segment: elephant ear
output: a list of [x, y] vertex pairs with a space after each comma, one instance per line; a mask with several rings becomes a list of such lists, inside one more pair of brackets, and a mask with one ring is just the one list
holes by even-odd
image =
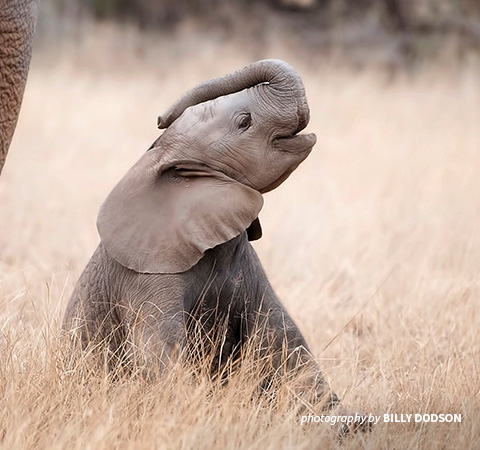
[[200, 260], [206, 250], [228, 241], [242, 233], [255, 221], [263, 204], [263, 198], [259, 192], [207, 167], [197, 164], [181, 162], [165, 164], [159, 163], [159, 151], [153, 150], [146, 153], [113, 189], [101, 207], [97, 222], [97, 226], [102, 242], [108, 254], [123, 266], [140, 273], [177, 273], [187, 271]]

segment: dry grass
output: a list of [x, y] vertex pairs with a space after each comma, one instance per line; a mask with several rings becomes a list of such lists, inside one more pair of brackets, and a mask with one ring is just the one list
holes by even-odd
[[255, 246], [275, 288], [304, 333], [332, 385], [348, 407], [374, 413], [462, 413], [462, 424], [393, 423], [379, 425], [370, 436], [358, 436], [344, 443], [342, 448], [478, 448], [480, 437], [480, 314], [479, 310], [480, 288], [480, 80], [477, 73], [460, 69], [456, 74], [424, 71], [413, 78], [400, 77], [388, 85], [377, 73], [352, 74], [330, 69], [316, 70], [279, 48], [251, 54], [232, 45], [189, 38], [174, 45], [156, 37], [117, 42], [118, 35], [107, 28], [68, 52], [36, 54], [17, 132], [0, 184], [0, 350], [0, 443], [5, 448], [262, 448], [329, 448], [339, 445], [327, 425], [302, 425], [286, 400], [275, 405], [251, 398], [254, 373], [248, 365], [224, 387], [202, 375], [193, 379], [189, 371], [178, 367], [153, 385], [128, 376], [115, 381], [104, 371], [92, 371], [87, 359], [72, 366], [58, 339], [59, 324], [73, 286], [98, 241], [95, 226], [96, 213], [106, 194], [156, 137], [155, 119], [174, 99], [194, 83], [235, 69], [258, 57], [279, 56], [293, 63], [304, 77], [312, 112], [311, 130], [317, 133], [319, 142], [311, 156], [282, 187], [268, 195], [261, 217], [265, 236]]

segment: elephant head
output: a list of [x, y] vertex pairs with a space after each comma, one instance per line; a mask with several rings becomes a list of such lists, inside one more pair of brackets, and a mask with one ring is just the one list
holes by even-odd
[[185, 94], [162, 116], [158, 118], [159, 128], [167, 128], [161, 140], [168, 140], [173, 148], [177, 140], [187, 144], [183, 149], [188, 151], [187, 159], [202, 162], [263, 193], [273, 189], [283, 182], [308, 155], [316, 141], [315, 134], [297, 135], [309, 123], [309, 110], [302, 81], [292, 67], [280, 60], [263, 60], [250, 65], [228, 76], [203, 83]]
[[309, 110], [302, 81], [292, 67], [280, 60], [263, 60], [250, 65], [230, 75], [203, 83], [185, 94], [158, 120], [159, 128], [167, 128], [150, 149], [110, 193], [100, 211], [97, 224], [102, 241], [108, 253], [121, 264], [136, 271], [150, 273], [174, 273], [186, 271], [200, 260], [205, 251], [229, 240], [243, 232], [253, 223], [257, 229], [253, 234], [259, 236], [257, 216], [263, 204], [262, 194], [279, 186], [308, 155], [316, 141], [315, 134], [298, 134], [309, 122]]
[[34, 30], [37, 14], [37, 0], [0, 0], [0, 175], [4, 165], [6, 157], [17, 121], [27, 77], [31, 54]]

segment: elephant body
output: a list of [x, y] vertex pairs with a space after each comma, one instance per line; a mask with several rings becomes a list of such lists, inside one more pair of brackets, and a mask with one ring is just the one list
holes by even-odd
[[338, 398], [329, 389], [319, 368], [310, 353], [306, 341], [271, 287], [256, 253], [244, 232], [236, 238], [207, 251], [202, 259], [188, 271], [174, 274], [146, 274], [127, 269], [110, 257], [101, 243], [80, 277], [67, 309], [63, 328], [70, 330], [73, 336], [80, 336], [83, 345], [105, 343], [116, 360], [134, 358], [149, 370], [155, 371], [167, 366], [183, 352], [191, 338], [199, 339], [199, 335], [189, 336], [188, 331], [197, 325], [203, 336], [221, 335], [222, 345], [216, 348], [213, 366], [222, 367], [256, 334], [263, 337], [254, 344], [262, 351], [259, 357], [271, 357], [272, 374], [282, 366], [286, 371], [304, 373], [309, 381], [312, 396], [331, 407], [338, 403]]

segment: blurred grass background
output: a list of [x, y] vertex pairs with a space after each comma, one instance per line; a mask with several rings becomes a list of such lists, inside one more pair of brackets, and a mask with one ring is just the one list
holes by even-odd
[[219, 39], [236, 39], [248, 48], [265, 46], [269, 40], [278, 40], [311, 61], [334, 62], [352, 65], [356, 68], [375, 64], [393, 70], [406, 64], [410, 68], [432, 59], [447, 61], [452, 63], [477, 62], [480, 48], [480, 3], [476, 0], [268, 0], [262, 1], [240, 0], [44, 0], [41, 7], [46, 11], [41, 15], [38, 30], [39, 39], [52, 36], [62, 40], [71, 36], [77, 42], [82, 40], [82, 26], [93, 21], [113, 21], [125, 26], [133, 26], [145, 32], [174, 33], [185, 27], [195, 27], [205, 33], [211, 33]]

